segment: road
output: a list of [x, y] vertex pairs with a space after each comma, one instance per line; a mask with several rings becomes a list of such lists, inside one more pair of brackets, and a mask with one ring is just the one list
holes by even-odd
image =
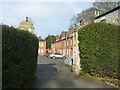
[[71, 72], [71, 68], [67, 66], [64, 65], [64, 60], [60, 59], [51, 59], [47, 57], [38, 57], [38, 61], [37, 64], [38, 62], [36, 73], [36, 78], [33, 80], [32, 85], [31, 87], [34, 88], [116, 88], [107, 84], [96, 81], [95, 81], [88, 79], [84, 78], [81, 76], [76, 76]]

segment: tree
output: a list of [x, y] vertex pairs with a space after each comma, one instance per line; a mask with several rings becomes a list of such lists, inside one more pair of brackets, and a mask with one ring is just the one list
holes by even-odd
[[89, 23], [93, 23], [94, 21], [95, 14], [94, 14], [97, 9], [95, 7], [91, 7], [86, 10], [84, 10], [80, 13], [79, 13], [71, 19], [71, 26], [76, 27], [74, 26], [78, 27], [80, 22], [80, 21], [85, 20]]
[[93, 6], [99, 10], [102, 12], [100, 13], [104, 13], [118, 6], [120, 6], [120, 2], [97, 2], [97, 1], [93, 3]]
[[95, 14], [94, 14], [97, 9], [93, 7], [91, 7], [86, 10], [82, 11], [82, 13], [78, 14], [78, 19], [81, 20], [87, 20], [89, 24], [90, 23], [93, 23], [94, 21]]
[[51, 45], [53, 42], [54, 44], [56, 40], [56, 36], [52, 35], [49, 35], [45, 38], [46, 42], [46, 47], [47, 49], [51, 49]]

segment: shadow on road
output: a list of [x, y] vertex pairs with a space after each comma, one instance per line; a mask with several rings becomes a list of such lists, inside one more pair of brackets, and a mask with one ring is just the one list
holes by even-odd
[[37, 67], [36, 73], [36, 77], [33, 81], [32, 86], [32, 88], [37, 87], [39, 88], [43, 85], [47, 83], [50, 79], [54, 78], [55, 75], [57, 71], [57, 68], [54, 67], [55, 64], [53, 63], [49, 63], [51, 64], [38, 64]]
[[103, 83], [88, 79], [78, 76], [77, 78], [71, 71], [71, 68], [64, 65], [64, 61], [62, 60], [56, 60], [44, 57], [39, 57], [37, 67], [36, 74], [36, 78], [32, 81], [31, 88], [116, 88], [112, 86], [107, 84]]

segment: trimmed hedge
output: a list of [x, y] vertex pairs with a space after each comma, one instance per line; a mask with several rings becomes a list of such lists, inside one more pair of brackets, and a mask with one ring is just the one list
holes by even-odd
[[10, 26], [3, 25], [2, 28], [2, 68], [3, 72], [2, 76], [3, 78], [2, 83], [2, 87], [5, 88], [20, 88], [24, 87], [26, 83], [27, 83], [34, 77], [36, 69], [37, 64], [38, 48], [38, 41], [37, 37], [33, 34], [32, 34], [27, 31], [25, 31], [19, 30], [13, 27], [8, 27]]
[[118, 60], [118, 49], [119, 51], [118, 43], [119, 45], [118, 38], [118, 30], [120, 30], [120, 27], [115, 25], [104, 23], [95, 23], [93, 24], [87, 25], [87, 26], [80, 29], [79, 28], [78, 34], [78, 38], [80, 42], [79, 45], [80, 54], [81, 62], [81, 67], [83, 72], [85, 73], [89, 73], [90, 75], [102, 77], [106, 76], [107, 77], [117, 78], [120, 79], [120, 73], [119, 75], [120, 68]]

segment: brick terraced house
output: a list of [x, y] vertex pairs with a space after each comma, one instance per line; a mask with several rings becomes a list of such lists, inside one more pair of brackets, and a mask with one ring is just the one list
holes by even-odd
[[[60, 35], [56, 35], [56, 42], [51, 44], [51, 52], [53, 52], [56, 53], [54, 52], [60, 53], [67, 56], [67, 57], [72, 56], [73, 56], [73, 35], [72, 34], [74, 33], [75, 29], [73, 28], [71, 28], [67, 31], [60, 32], [62, 33]], [[80, 28], [85, 26], [89, 23], [88, 22], [84, 20], [84, 21], [81, 22], [80, 27]]]
[[67, 32], [63, 31], [60, 35], [56, 35], [56, 42], [52, 44], [51, 45], [52, 52], [56, 52], [60, 53], [64, 55], [71, 56], [73, 54], [72, 45], [73, 45], [72, 40], [72, 29], [71, 29]]

